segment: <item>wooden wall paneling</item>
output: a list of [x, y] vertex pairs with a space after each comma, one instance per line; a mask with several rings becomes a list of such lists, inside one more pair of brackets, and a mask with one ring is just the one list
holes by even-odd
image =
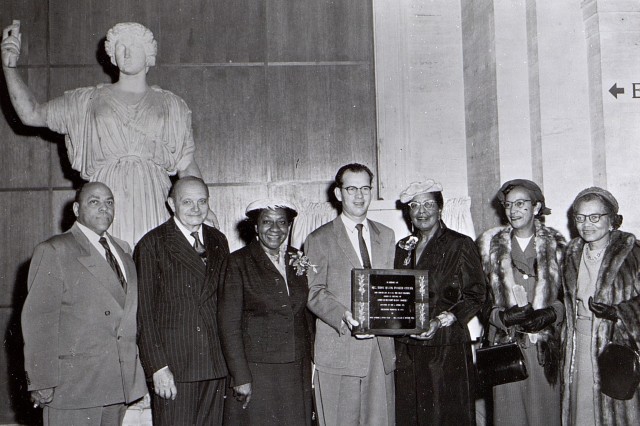
[[109, 29], [118, 22], [139, 22], [153, 31], [157, 28], [157, 3], [153, 1], [103, 0], [49, 0], [51, 45], [50, 60], [52, 65], [67, 64], [75, 65], [82, 64], [94, 65], [97, 57], [105, 60], [102, 41]]
[[154, 72], [154, 82], [182, 97], [191, 109], [194, 138], [197, 147], [196, 158], [206, 182], [215, 183], [265, 182], [267, 178], [268, 158], [268, 148], [263, 140], [263, 129], [265, 125], [265, 97], [264, 72], [262, 67], [245, 66], [247, 67], [159, 67]]
[[15, 298], [26, 290], [26, 275], [24, 267], [28, 268], [28, 263], [36, 245], [50, 236], [51, 204], [51, 197], [48, 190], [36, 190], [32, 191], [12, 191], [0, 192], [0, 215], [3, 219], [0, 223], [0, 276], [2, 288], [0, 292], [0, 307], [21, 306]]
[[500, 186], [498, 124], [495, 49], [493, 43], [493, 38], [495, 33], [492, 4], [483, 2], [479, 3], [471, 0], [462, 0], [462, 32], [465, 91], [465, 105], [469, 194], [472, 200], [471, 210], [477, 234], [500, 223], [495, 195]]
[[[24, 126], [21, 122], [11, 104], [2, 73], [0, 71], [0, 102], [3, 118], [0, 122], [0, 134], [2, 138], [1, 144], [3, 151], [0, 157], [0, 180], [2, 188], [48, 187], [50, 178], [49, 167], [49, 159], [52, 147], [48, 141], [42, 139], [39, 135], [47, 135], [42, 129]], [[18, 70], [25, 81], [33, 90], [37, 99], [42, 100], [46, 98], [48, 78], [46, 69], [41, 67], [30, 68], [21, 66]]]
[[26, 382], [24, 374], [24, 359], [22, 354], [23, 342], [20, 324], [21, 307], [0, 307], [0, 328], [4, 349], [0, 351], [0, 397], [0, 424], [39, 425], [42, 415], [40, 410], [33, 410], [29, 397], [29, 393], [26, 388]]
[[269, 2], [267, 14], [268, 44], [268, 60], [277, 62], [304, 61], [367, 61], [372, 59], [373, 34], [372, 29], [372, 2], [368, 0], [334, 1], [326, 0], [274, 0]]
[[19, 65], [23, 66], [28, 65], [40, 65], [47, 64], [48, 56], [47, 57], [48, 37], [47, 31], [48, 27], [48, 6], [46, 1], [38, 0], [2, 0], [0, 4], [0, 29], [3, 29], [17, 19], [21, 21], [21, 29], [22, 39], [21, 54]]
[[271, 151], [270, 164], [272, 180], [277, 181], [300, 180], [331, 180], [340, 166], [349, 162], [365, 163], [375, 171], [375, 107], [372, 69], [366, 65], [342, 66], [314, 66], [276, 66], [268, 68], [269, 126], [268, 140]]
[[76, 191], [73, 189], [57, 189], [52, 191], [51, 212], [51, 216], [50, 218], [52, 230], [51, 234], [53, 235], [65, 232], [71, 228], [76, 219], [72, 209], [72, 205], [74, 200]]
[[246, 217], [245, 212], [246, 208], [252, 201], [268, 197], [269, 193], [268, 185], [264, 184], [256, 184], [252, 185], [233, 185], [221, 186], [209, 185], [210, 197], [210, 207], [217, 214], [220, 224], [221, 231], [226, 235], [229, 242], [230, 250], [233, 251], [243, 247], [248, 240], [243, 240], [251, 230], [247, 230], [247, 224], [243, 222]]
[[163, 63], [214, 63], [263, 62], [266, 54], [265, 25], [264, 11], [266, 0], [217, 0], [209, 1], [175, 0], [159, 2], [158, 9], [160, 24], [155, 32], [159, 47], [159, 60]]

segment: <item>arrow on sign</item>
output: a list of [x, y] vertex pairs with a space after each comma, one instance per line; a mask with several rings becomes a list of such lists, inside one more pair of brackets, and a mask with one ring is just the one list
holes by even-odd
[[617, 87], [617, 83], [613, 83], [615, 84], [609, 89], [609, 91], [617, 100], [618, 94], [624, 94], [625, 92], [624, 88], [619, 88]]

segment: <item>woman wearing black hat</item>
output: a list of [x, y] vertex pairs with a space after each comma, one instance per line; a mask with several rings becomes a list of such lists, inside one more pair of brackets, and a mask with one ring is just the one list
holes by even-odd
[[559, 362], [561, 354], [560, 339], [561, 325], [564, 319], [564, 309], [561, 299], [562, 284], [561, 275], [562, 254], [565, 243], [564, 237], [557, 231], [542, 224], [540, 219], [551, 211], [545, 206], [545, 199], [538, 185], [529, 180], [519, 179], [506, 182], [500, 189], [497, 197], [504, 209], [509, 225], [488, 230], [479, 237], [478, 243], [483, 259], [483, 264], [491, 286], [493, 301], [486, 313], [489, 321], [488, 334], [491, 343], [502, 343], [513, 340], [517, 341], [524, 355], [529, 377], [523, 381], [494, 386], [494, 407], [493, 416], [495, 425], [559, 425], [561, 421], [560, 386], [558, 382]]
[[311, 333], [306, 305], [308, 291], [306, 271], [313, 267], [305, 256], [287, 243], [293, 219], [297, 214], [295, 206], [286, 200], [262, 199], [251, 203], [246, 210], [246, 215], [254, 226], [258, 239], [229, 255], [225, 279], [219, 290], [218, 315], [222, 346], [229, 373], [230, 389], [228, 389], [224, 410], [224, 423], [231, 425], [310, 425], [312, 417], [311, 378]]
[[610, 192], [597, 187], [582, 190], [573, 201], [572, 211], [579, 237], [572, 240], [567, 247], [564, 266], [565, 288], [565, 304], [567, 311], [567, 324], [564, 342], [565, 354], [563, 377], [563, 425], [640, 425], [640, 389], [636, 389], [630, 400], [617, 400], [601, 393], [601, 380], [598, 369], [597, 357], [608, 343], [613, 331], [613, 341], [628, 343], [633, 339], [640, 344], [640, 246], [634, 235], [617, 230], [622, 222], [622, 216], [618, 214], [618, 202]]

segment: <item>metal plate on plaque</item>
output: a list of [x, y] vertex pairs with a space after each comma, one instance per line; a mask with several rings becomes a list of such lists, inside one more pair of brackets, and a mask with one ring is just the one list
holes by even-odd
[[352, 307], [353, 317], [361, 324], [353, 329], [353, 334], [370, 334], [392, 336], [397, 336], [422, 333], [428, 329], [429, 319], [428, 294], [428, 271], [424, 270], [392, 269], [352, 269]]

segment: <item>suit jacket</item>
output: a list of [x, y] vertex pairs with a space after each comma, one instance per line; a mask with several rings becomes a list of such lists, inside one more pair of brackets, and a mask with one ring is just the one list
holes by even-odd
[[248, 362], [263, 363], [288, 363], [310, 356], [310, 335], [306, 316], [308, 311], [306, 307], [308, 291], [306, 275], [297, 275], [293, 266], [289, 265], [290, 255], [298, 251], [290, 246], [285, 255], [286, 273], [290, 295], [287, 294], [287, 288], [284, 279], [256, 240], [249, 245], [229, 255], [224, 284], [219, 288], [219, 305], [218, 318], [220, 325], [223, 350], [231, 378], [231, 386], [252, 382]]
[[[385, 373], [391, 373], [395, 368], [395, 354], [393, 338], [387, 337], [377, 337], [370, 339], [357, 339], [349, 333], [341, 334], [342, 317], [345, 311], [351, 311], [351, 269], [363, 267], [350, 241], [341, 217], [339, 217], [322, 226], [309, 235], [304, 246], [311, 263], [317, 266], [317, 272], [309, 270], [309, 292], [308, 307], [317, 317], [314, 358], [318, 370], [332, 374], [364, 377], [368, 375], [371, 353], [378, 346], [383, 358]], [[369, 220], [372, 268], [385, 269], [393, 268], [395, 238], [393, 230], [379, 223]]]
[[53, 401], [48, 405], [60, 409], [74, 409], [109, 405], [114, 403], [131, 402], [144, 396], [147, 390], [136, 344], [137, 279], [130, 248], [126, 242], [112, 237], [117, 253], [124, 265], [128, 286], [126, 294], [113, 270], [75, 223], [68, 232], [53, 237], [37, 246], [31, 261], [28, 280], [28, 294], [22, 312], [25, 365], [29, 390], [55, 388]]
[[206, 266], [172, 219], [167, 221], [149, 232], [137, 244], [134, 255], [138, 272], [140, 303], [138, 314], [139, 343], [141, 360], [147, 377], [151, 378], [157, 370], [168, 365], [177, 382], [190, 382], [226, 377], [227, 371], [220, 344], [217, 320], [217, 288], [223, 272], [222, 266], [229, 252], [226, 237], [218, 230], [203, 224], [203, 242], [205, 246], [207, 261]]

